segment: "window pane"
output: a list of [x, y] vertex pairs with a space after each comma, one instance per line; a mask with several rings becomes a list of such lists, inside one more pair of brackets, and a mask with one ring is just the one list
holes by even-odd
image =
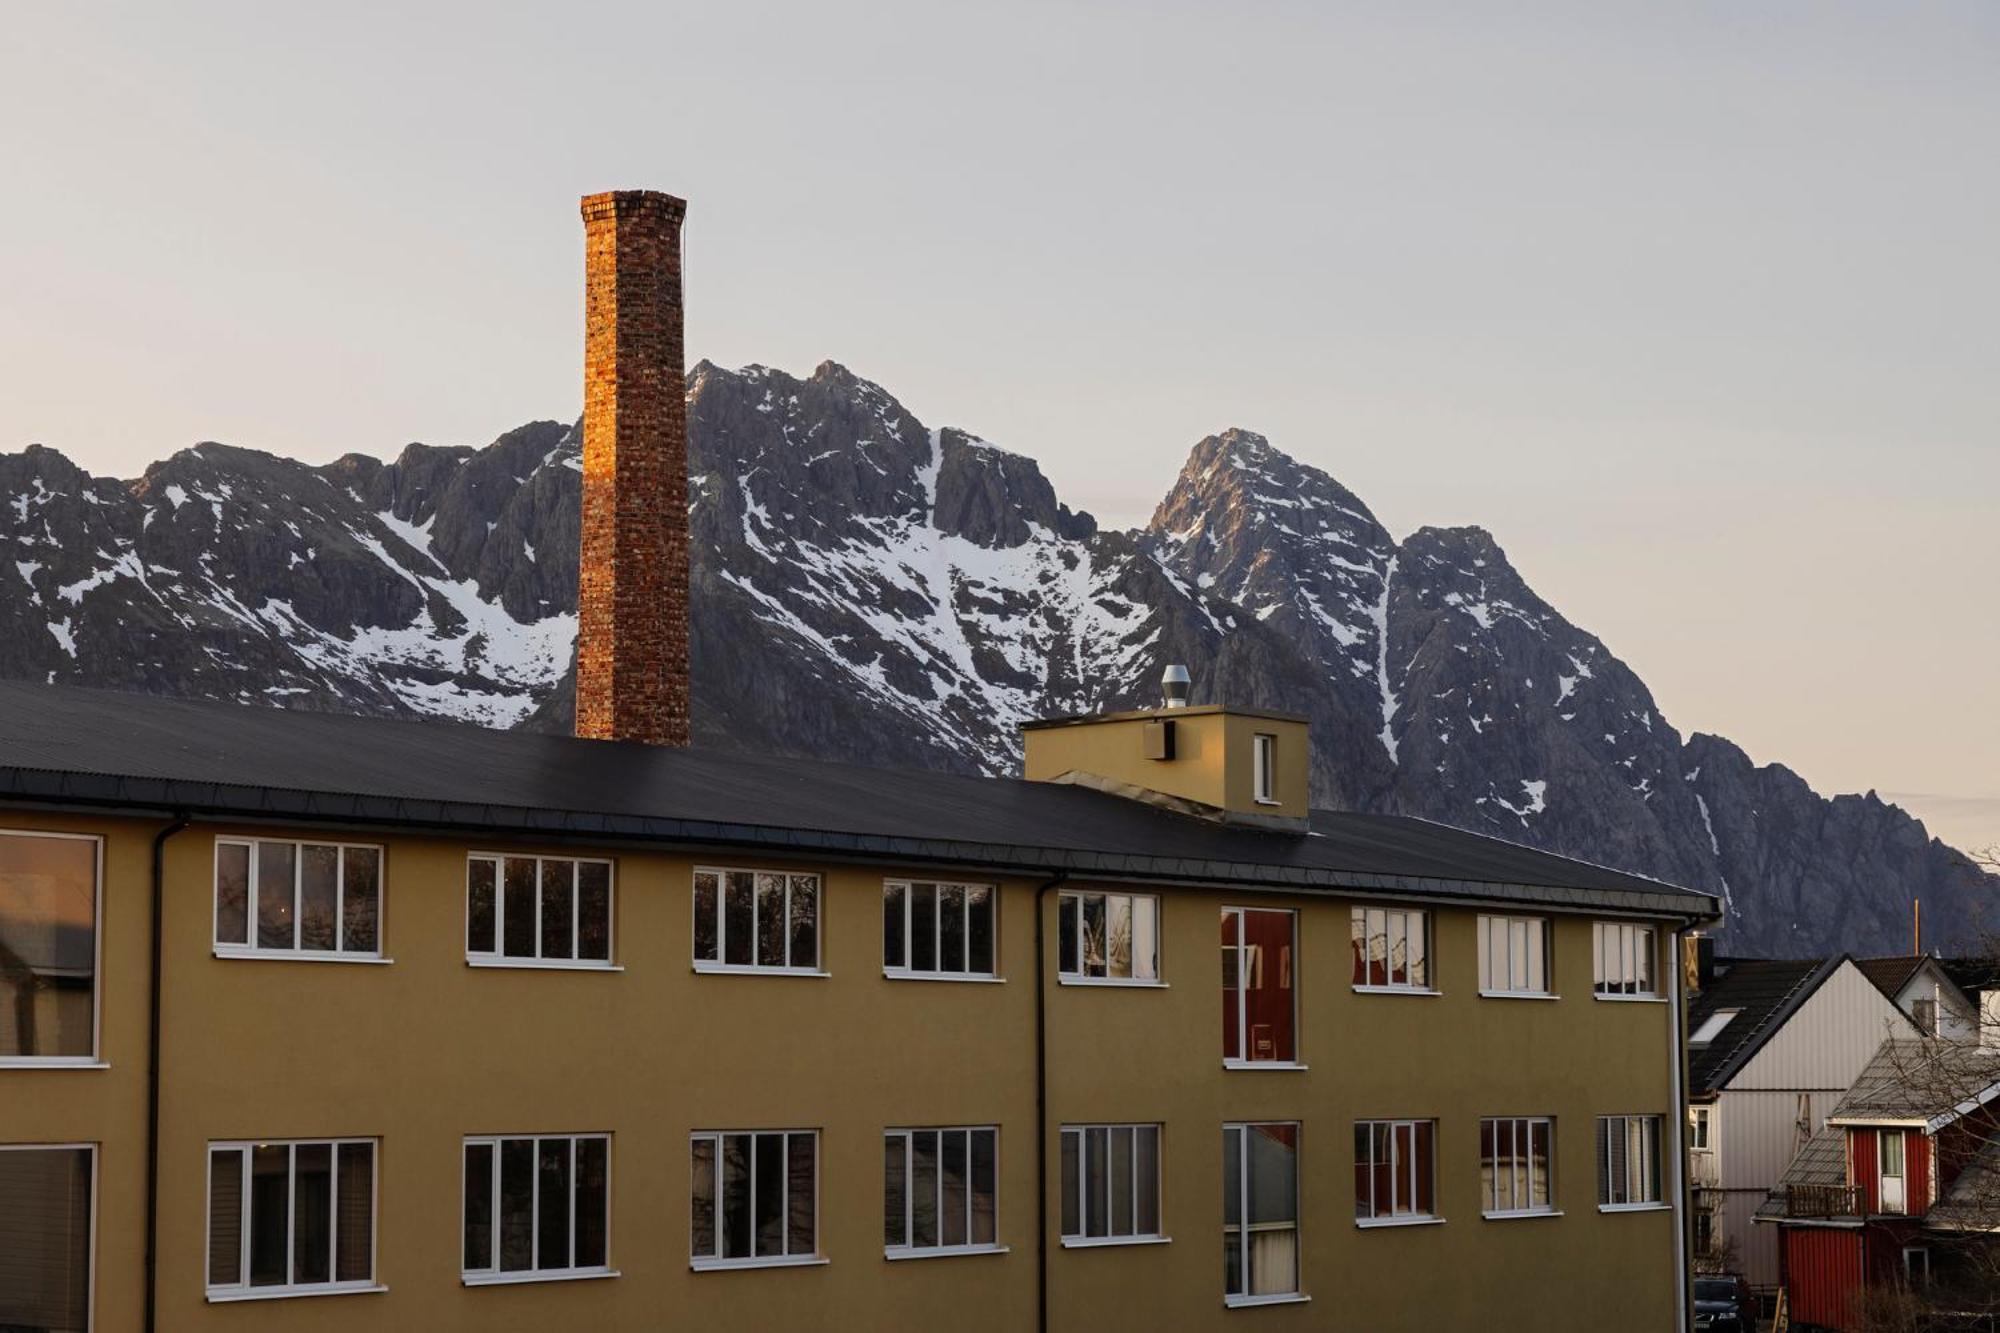
[[6, 1205], [0, 1228], [6, 1239], [0, 1250], [0, 1327], [37, 1333], [81, 1333], [90, 1326], [91, 1194], [92, 1160], [88, 1149], [34, 1149], [0, 1151], [0, 1198]]
[[757, 935], [756, 964], [765, 967], [785, 967], [787, 937], [786, 906], [787, 881], [785, 875], [761, 873], [756, 876], [757, 892]]
[[890, 884], [885, 886], [883, 920], [884, 966], [893, 969], [900, 969], [907, 966], [905, 947], [905, 921], [907, 890], [903, 884]]
[[967, 1244], [968, 1218], [968, 1188], [969, 1169], [967, 1135], [965, 1131], [947, 1130], [940, 1135], [941, 1164], [940, 1243], [946, 1247]]
[[1291, 978], [1294, 918], [1288, 911], [1246, 911], [1242, 917], [1246, 949], [1245, 1021], [1248, 1044], [1247, 1058], [1254, 1060], [1291, 1061], [1295, 1059]]
[[366, 847], [348, 847], [343, 850], [343, 933], [341, 946], [344, 950], [373, 953], [379, 949], [381, 855], [379, 849]]
[[691, 1230], [691, 1254], [696, 1257], [713, 1257], [715, 1253], [715, 1143], [714, 1137], [702, 1136], [691, 1140], [692, 1213]]
[[570, 1267], [569, 1226], [571, 1202], [572, 1141], [566, 1138], [538, 1139], [539, 1175], [537, 1245], [537, 1267], [544, 1269], [564, 1269]]
[[731, 1134], [722, 1136], [723, 1258], [742, 1258], [751, 1256], [752, 1229], [750, 1183], [752, 1136], [745, 1134]]
[[467, 1272], [492, 1269], [493, 1146], [484, 1143], [466, 1145], [464, 1155], [464, 1207], [463, 1267]]
[[475, 954], [497, 952], [495, 899], [497, 864], [490, 860], [476, 858], [468, 861], [468, 903], [467, 950]]
[[89, 1057], [92, 1053], [96, 958], [96, 844], [88, 840], [0, 834], [0, 957], [9, 960], [0, 967], [0, 1057]]
[[693, 899], [693, 958], [699, 961], [718, 961], [717, 920], [719, 889], [719, 876], [710, 872], [699, 872], [694, 876]]
[[1369, 983], [1369, 965], [1370, 941], [1366, 909], [1354, 908], [1352, 915], [1351, 936], [1353, 959], [1353, 984], [1360, 985]]
[[1241, 953], [1239, 941], [1240, 925], [1239, 914], [1225, 909], [1220, 918], [1221, 936], [1223, 1049], [1224, 1059], [1241, 1059], [1240, 1038], [1242, 994]]
[[1061, 1234], [1066, 1237], [1081, 1235], [1081, 1132], [1076, 1130], [1064, 1130], [1061, 1135], [1060, 1163], [1061, 1177]]
[[1079, 975], [1078, 919], [1080, 908], [1076, 895], [1065, 894], [1060, 898], [1058, 909], [1058, 956], [1059, 972], [1064, 975]]
[[603, 1267], [608, 1261], [608, 1197], [609, 1179], [608, 1164], [609, 1140], [603, 1137], [587, 1137], [577, 1140], [575, 1162], [576, 1196], [575, 1214], [574, 1261], [577, 1267]]
[[1416, 1125], [1415, 1146], [1415, 1207], [1417, 1212], [1427, 1216], [1435, 1213], [1434, 1175], [1435, 1171], [1434, 1146], [1435, 1122], [1425, 1121]]
[[1530, 1127], [1529, 1138], [1530, 1168], [1532, 1184], [1529, 1206], [1539, 1207], [1548, 1206], [1552, 1197], [1551, 1153], [1550, 1142], [1551, 1127], [1548, 1121], [1533, 1121]]
[[257, 1145], [252, 1151], [250, 1215], [250, 1281], [253, 1286], [285, 1285], [289, 1281], [288, 1228], [290, 1209], [290, 1148], [286, 1145]]
[[974, 1130], [971, 1135], [971, 1215], [970, 1242], [974, 1244], [993, 1244], [997, 1240], [997, 1132], [992, 1130]]
[[817, 877], [795, 875], [790, 877], [790, 965], [794, 967], [816, 968], [818, 964], [818, 921], [819, 887]]
[[537, 953], [536, 934], [538, 907], [537, 863], [533, 858], [509, 857], [504, 861], [503, 948], [505, 956], [531, 958]]
[[995, 971], [994, 954], [995, 935], [994, 928], [995, 890], [990, 886], [975, 886], [967, 889], [968, 972], [981, 975], [990, 975]]
[[339, 1281], [365, 1281], [373, 1276], [373, 1169], [374, 1147], [373, 1143], [347, 1143], [338, 1147], [335, 1278]]
[[1083, 975], [1094, 978], [1107, 976], [1106, 905], [1105, 894], [1090, 894], [1080, 898], [1081, 910], [1080, 942]]
[[1103, 1127], [1090, 1127], [1084, 1133], [1084, 1224], [1086, 1236], [1100, 1237], [1107, 1234], [1109, 1180], [1108, 1175], [1108, 1130]]
[[[208, 1285], [233, 1285], [241, 1283], [242, 1199], [242, 1150], [233, 1148], [212, 1150], [210, 1156]], [[26, 1158], [28, 1154], [0, 1154], [0, 1175], [10, 1167], [27, 1164], [13, 1161], [16, 1157]], [[25, 1192], [0, 1188], [0, 1195], [10, 1199], [29, 1197]]]
[[938, 1134], [934, 1131], [916, 1131], [911, 1134], [912, 1161], [911, 1178], [912, 1204], [912, 1245], [919, 1247], [938, 1245]]
[[577, 867], [577, 958], [608, 963], [611, 958], [612, 914], [611, 865], [604, 862], [578, 862]]
[[936, 885], [928, 883], [919, 883], [910, 885], [911, 901], [910, 934], [911, 957], [910, 968], [915, 971], [934, 971], [937, 967], [936, 933], [937, 927]]
[[1112, 978], [1129, 979], [1133, 976], [1132, 950], [1133, 946], [1132, 899], [1124, 895], [1114, 895], [1106, 898], [1106, 943], [1107, 975]]
[[1257, 1125], [1248, 1127], [1245, 1138], [1248, 1149], [1247, 1171], [1250, 1184], [1249, 1290], [1250, 1294], [1280, 1294], [1297, 1290], [1296, 1226], [1297, 1222], [1296, 1125]]
[[550, 959], [569, 959], [573, 957], [575, 863], [567, 860], [543, 860], [540, 865], [541, 885], [540, 893], [541, 913], [540, 957]]
[[295, 947], [294, 928], [296, 858], [294, 844], [266, 841], [257, 843], [258, 947], [274, 949], [291, 949]]
[[1159, 1130], [1157, 1126], [1140, 1126], [1135, 1133], [1135, 1173], [1137, 1197], [1134, 1222], [1136, 1234], [1155, 1235], [1159, 1233]]
[[338, 947], [339, 886], [339, 848], [327, 845], [308, 844], [301, 848], [299, 937], [301, 949], [332, 951]]
[[1374, 1126], [1368, 1122], [1356, 1122], [1353, 1140], [1354, 1166], [1355, 1214], [1357, 1218], [1370, 1218], [1376, 1214], [1373, 1162]]
[[[216, 849], [216, 943], [221, 944], [248, 944], [248, 919], [247, 904], [250, 848], [244, 843], [218, 843]], [[0, 846], [0, 863], [4, 863], [5, 849]], [[0, 868], [0, 878], [4, 878], [5, 870]]]
[[884, 1137], [884, 1242], [886, 1247], [900, 1247], [907, 1244], [906, 1212], [908, 1201], [908, 1184], [907, 1141], [905, 1135], [889, 1134]]
[[783, 1255], [787, 1176], [785, 1134], [766, 1133], [755, 1136], [754, 1253], [760, 1256]]
[[297, 1283], [324, 1283], [330, 1279], [332, 1239], [332, 1146], [327, 1143], [297, 1144], [294, 1149], [293, 1220], [293, 1281]]
[[793, 1133], [787, 1136], [788, 1152], [787, 1222], [785, 1252], [792, 1255], [810, 1255], [816, 1253], [816, 1135], [809, 1133]]
[[1237, 1127], [1226, 1127], [1224, 1131], [1224, 1222], [1226, 1227], [1241, 1226], [1242, 1149], [1243, 1131]]
[[499, 1249], [500, 1269], [504, 1271], [523, 1271], [531, 1269], [534, 1263], [533, 1232], [533, 1195], [536, 1160], [534, 1140], [525, 1138], [503, 1139], [500, 1146]]
[[754, 940], [756, 887], [754, 874], [742, 871], [728, 871], [725, 878], [725, 899], [723, 919], [723, 942], [724, 962], [731, 965], [748, 966], [754, 962], [753, 944]]
[[1132, 1235], [1133, 1175], [1133, 1130], [1128, 1127], [1117, 1127], [1110, 1130], [1110, 1235], [1127, 1236]]
[[966, 970], [966, 937], [965, 924], [966, 892], [964, 886], [955, 884], [938, 886], [938, 910], [940, 927], [938, 971], [960, 974]]
[[1158, 941], [1157, 936], [1159, 900], [1151, 897], [1140, 897], [1132, 900], [1132, 965], [1134, 979], [1158, 980]]

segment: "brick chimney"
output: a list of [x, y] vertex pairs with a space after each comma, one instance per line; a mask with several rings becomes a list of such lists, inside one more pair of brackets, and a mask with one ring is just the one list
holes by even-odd
[[686, 202], [660, 192], [619, 191], [587, 196], [580, 203], [586, 232], [586, 324], [582, 511], [575, 733], [580, 737], [684, 746], [689, 742], [687, 457], [680, 234]]

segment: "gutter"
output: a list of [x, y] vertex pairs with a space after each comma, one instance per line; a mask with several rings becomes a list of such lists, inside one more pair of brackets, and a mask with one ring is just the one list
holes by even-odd
[[151, 857], [151, 920], [149, 982], [149, 1035], [147, 1085], [146, 1206], [144, 1249], [144, 1328], [147, 1333], [154, 1333], [157, 1319], [157, 1255], [160, 1179], [159, 1167], [161, 1014], [163, 987], [163, 956], [164, 850], [166, 841], [189, 826], [190, 816], [181, 812], [153, 838]]
[[1036, 971], [1035, 1006], [1036, 1039], [1037, 1209], [1037, 1333], [1048, 1332], [1048, 1218], [1049, 1130], [1047, 1108], [1048, 1077], [1046, 1011], [1046, 999], [1049, 986], [1045, 954], [1045, 906], [1048, 893], [1068, 881], [1068, 873], [1061, 872], [1037, 887], [1035, 898], [1034, 958]]

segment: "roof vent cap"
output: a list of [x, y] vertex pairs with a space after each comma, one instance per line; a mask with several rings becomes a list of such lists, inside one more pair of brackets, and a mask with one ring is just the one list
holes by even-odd
[[1170, 709], [1188, 706], [1191, 681], [1190, 673], [1185, 665], [1175, 664], [1166, 667], [1161, 678], [1161, 684], [1164, 706]]

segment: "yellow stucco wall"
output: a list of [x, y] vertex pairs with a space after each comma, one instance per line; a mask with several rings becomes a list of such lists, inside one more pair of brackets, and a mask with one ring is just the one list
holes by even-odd
[[[881, 871], [797, 862], [824, 875], [823, 977], [694, 975], [689, 881], [693, 863], [781, 868], [766, 858], [619, 851], [613, 973], [469, 968], [463, 953], [465, 853], [492, 840], [367, 837], [386, 846], [382, 965], [213, 958], [211, 856], [217, 833], [312, 837], [312, 831], [197, 825], [168, 843], [160, 1257], [161, 1329], [920, 1329], [1033, 1329], [1036, 1304], [1033, 884], [1004, 882], [999, 915], [999, 984], [893, 980], [882, 976]], [[1050, 1122], [1162, 1122], [1163, 1245], [1065, 1250], [1051, 1244], [1051, 1328], [1597, 1328], [1610, 1308], [1625, 1328], [1671, 1328], [1675, 1261], [1671, 1212], [1601, 1215], [1594, 1204], [1593, 1117], [1610, 1113], [1661, 1113], [1672, 1130], [1668, 1005], [1593, 1001], [1587, 919], [1558, 918], [1554, 949], [1558, 1002], [1479, 998], [1471, 910], [1442, 910], [1435, 924], [1436, 997], [1360, 994], [1350, 988], [1348, 902], [1168, 891], [1160, 946], [1164, 988], [1048, 986]], [[0, 827], [102, 831], [106, 837], [102, 1070], [0, 1070], [0, 1143], [85, 1140], [102, 1143], [96, 1328], [136, 1328], [141, 1287], [149, 821], [69, 818], [0, 812]], [[388, 1292], [210, 1305], [203, 1297], [205, 1144], [214, 1139], [350, 1136], [380, 1138], [377, 1276]], [[459, 1282], [461, 1140], [466, 1134], [611, 1132], [613, 1279], [469, 1288]], [[690, 1131], [804, 1127], [821, 1131], [820, 1244], [826, 1266], [692, 1273], [687, 1265]], [[882, 1250], [882, 1132], [886, 1126], [998, 1124], [1000, 1254], [886, 1262]], [[1221, 1300], [1221, 1124], [1263, 1118], [1301, 1121], [1301, 1282], [1310, 1304], [1226, 1311]], [[1217, 913], [1227, 903], [1300, 905], [1300, 1072], [1221, 1068]], [[1393, 1115], [1437, 1118], [1440, 1226], [1361, 1231], [1353, 1225], [1352, 1121]], [[1478, 1119], [1483, 1113], [1556, 1116], [1558, 1217], [1487, 1222], [1478, 1216]], [[1051, 1141], [1049, 1188], [1056, 1213], [1059, 1161]]]
[[[1048, 781], [1070, 773], [1089, 774], [1239, 813], [1303, 820], [1308, 815], [1309, 750], [1307, 725], [1293, 718], [1206, 706], [1063, 720], [1023, 727], [1025, 778]], [[1276, 737], [1273, 803], [1256, 801], [1253, 786], [1252, 737], [1260, 733]], [[1175, 756], [1170, 761], [1146, 758], [1142, 736], [1147, 723], [1171, 722], [1175, 729]]]

